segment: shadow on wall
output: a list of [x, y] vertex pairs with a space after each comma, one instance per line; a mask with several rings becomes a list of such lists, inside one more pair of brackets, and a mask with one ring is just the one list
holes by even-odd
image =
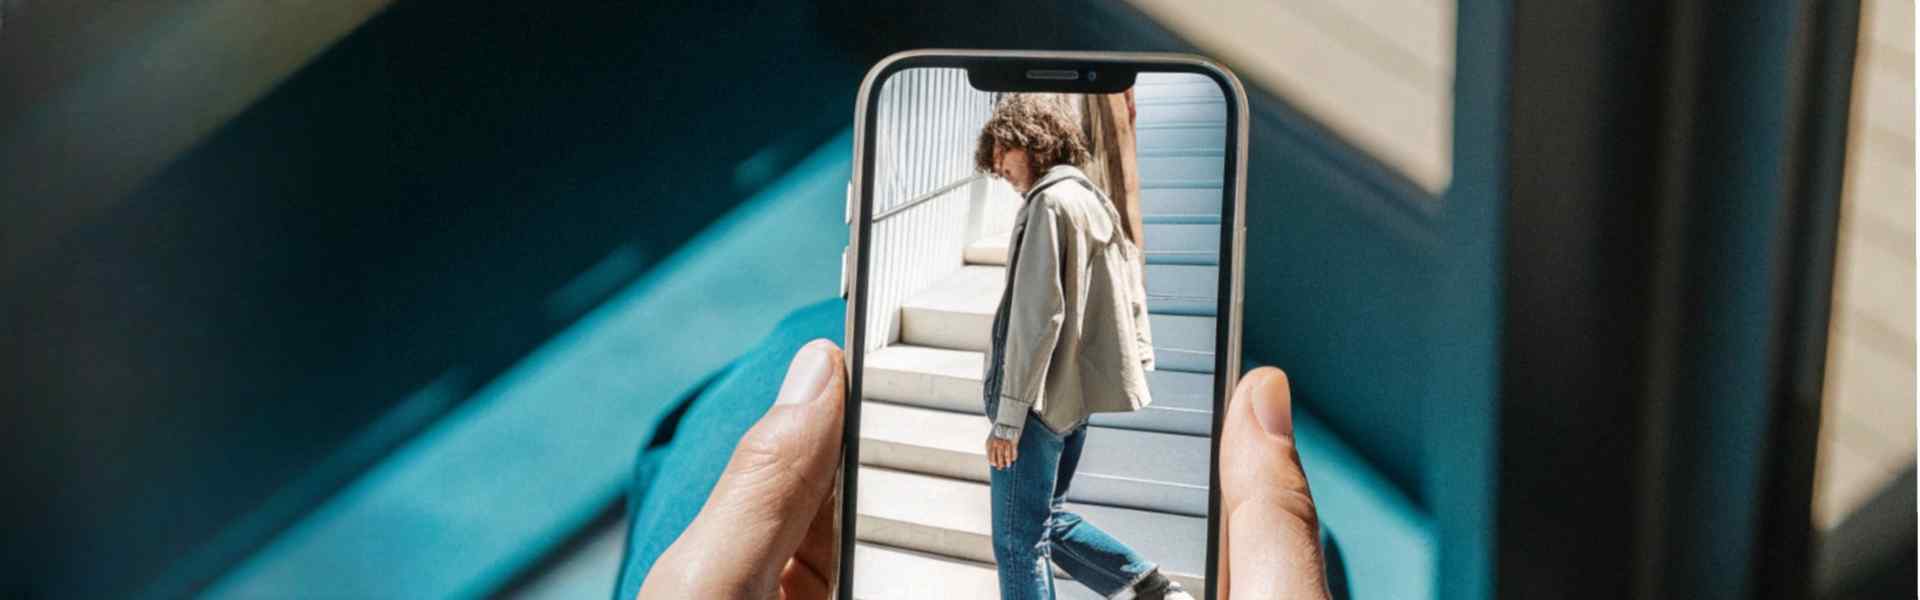
[[[76, 597], [125, 595], [308, 471], [357, 432], [421, 389], [442, 398], [383, 443], [401, 439], [680, 244], [842, 128], [862, 69], [818, 36], [804, 7], [780, 4], [743, 19], [729, 9], [658, 5], [591, 5], [563, 12], [509, 5], [405, 2], [364, 25], [100, 216], [63, 235], [50, 253], [25, 258], [27, 286], [8, 292], [0, 328], [24, 350], [18, 396], [0, 408], [9, 457], [36, 456], [33, 468], [10, 467], [17, 490], [7, 510], [9, 590]], [[777, 97], [726, 92], [744, 83], [780, 91]], [[707, 44], [684, 43], [695, 30]]]

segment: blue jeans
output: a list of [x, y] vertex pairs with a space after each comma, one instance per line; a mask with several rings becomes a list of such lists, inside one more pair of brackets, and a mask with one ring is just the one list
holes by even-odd
[[993, 548], [998, 570], [1002, 600], [1053, 599], [1054, 583], [1050, 564], [1056, 564], [1076, 580], [1103, 596], [1111, 596], [1133, 585], [1155, 569], [1155, 565], [1112, 536], [1065, 508], [1065, 499], [1085, 443], [1088, 428], [1083, 424], [1064, 434], [1056, 434], [1030, 413], [1012, 465], [1007, 470], [992, 469], [991, 486]]

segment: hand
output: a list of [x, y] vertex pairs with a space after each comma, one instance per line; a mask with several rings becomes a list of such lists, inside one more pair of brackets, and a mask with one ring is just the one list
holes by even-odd
[[1283, 372], [1269, 366], [1250, 371], [1238, 384], [1224, 420], [1220, 448], [1221, 516], [1219, 597], [1236, 599], [1329, 598], [1315, 506], [1294, 444], [1289, 381]]
[[740, 442], [703, 508], [686, 530], [656, 561], [637, 596], [641, 599], [742, 598], [827, 599], [838, 570], [839, 532], [835, 529], [843, 411], [846, 386], [842, 352], [830, 342], [817, 339], [801, 349], [791, 363], [776, 402]]
[[[825, 599], [838, 572], [837, 476], [845, 386], [842, 354], [830, 342], [816, 341], [802, 349], [791, 365], [777, 402], [743, 439], [701, 513], [652, 568], [638, 598], [728, 597]], [[1329, 598], [1318, 534], [1317, 513], [1293, 442], [1289, 384], [1283, 372], [1269, 367], [1254, 370], [1241, 380], [1228, 407], [1221, 442], [1222, 528], [1219, 598]], [[988, 440], [989, 461], [1001, 469], [1015, 459], [1014, 443], [1004, 441], [1005, 462], [995, 461], [995, 440]]]
[[994, 437], [990, 434], [986, 441], [986, 454], [989, 465], [996, 469], [1008, 469], [1017, 457], [1017, 446], [1015, 442]]

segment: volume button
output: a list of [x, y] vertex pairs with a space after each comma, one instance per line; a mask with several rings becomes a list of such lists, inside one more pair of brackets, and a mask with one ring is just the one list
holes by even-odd
[[840, 271], [839, 292], [841, 299], [847, 299], [849, 295], [849, 257], [850, 249], [844, 246], [840, 262]]
[[1235, 280], [1232, 292], [1234, 295], [1232, 304], [1237, 308], [1244, 303], [1244, 281], [1243, 276], [1246, 266], [1249, 262], [1245, 249], [1246, 229], [1244, 225], [1240, 225], [1236, 236], [1233, 260], [1229, 266], [1232, 270]]

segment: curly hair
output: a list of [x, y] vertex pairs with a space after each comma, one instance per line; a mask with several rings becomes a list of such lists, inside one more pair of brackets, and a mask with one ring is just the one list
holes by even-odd
[[995, 143], [1010, 148], [1019, 148], [1026, 151], [1034, 176], [1038, 177], [1054, 166], [1065, 164], [1080, 166], [1089, 162], [1091, 155], [1080, 129], [1059, 98], [1048, 95], [1028, 93], [1017, 93], [1008, 95], [999, 101], [980, 133], [974, 157], [976, 170], [983, 173], [992, 173]]

